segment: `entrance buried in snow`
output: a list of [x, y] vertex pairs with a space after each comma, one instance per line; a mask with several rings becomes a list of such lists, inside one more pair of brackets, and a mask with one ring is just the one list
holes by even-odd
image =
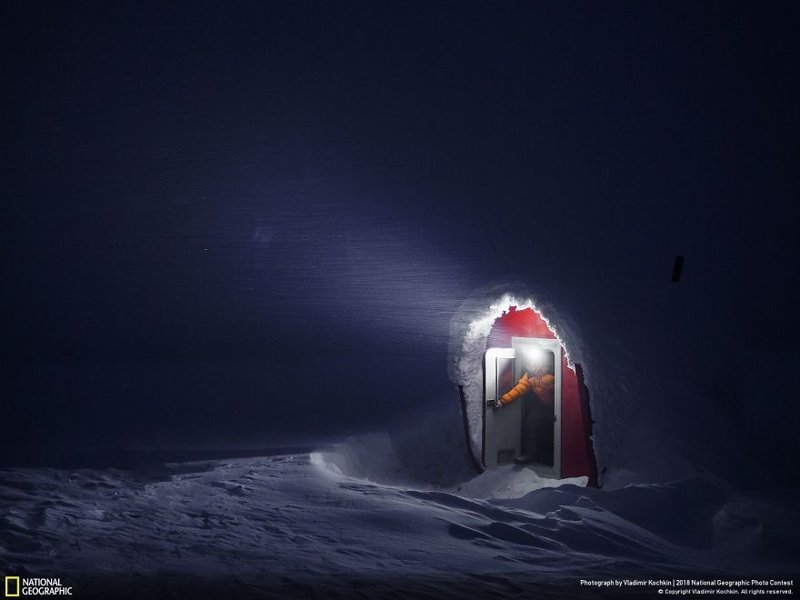
[[461, 350], [455, 363], [468, 446], [476, 467], [480, 470], [516, 464], [532, 469], [542, 477], [558, 479], [586, 476], [590, 486], [598, 483], [591, 435], [592, 431], [588, 391], [585, 386], [580, 365], [570, 363], [565, 348], [555, 331], [530, 302], [518, 309], [515, 300], [505, 304], [505, 299], [492, 306], [489, 314], [472, 319], [460, 332]]

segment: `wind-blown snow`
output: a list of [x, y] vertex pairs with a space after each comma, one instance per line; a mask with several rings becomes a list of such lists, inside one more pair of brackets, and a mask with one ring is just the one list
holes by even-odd
[[333, 472], [318, 453], [167, 465], [152, 471], [23, 469], [3, 470], [0, 490], [0, 568], [4, 573], [61, 577], [81, 597], [211, 597], [222, 589], [225, 597], [339, 597], [360, 594], [372, 598], [407, 597], [512, 598], [545, 594], [570, 596], [580, 595], [579, 578], [686, 573], [723, 574], [745, 569], [747, 574], [797, 570], [800, 506], [775, 503], [769, 496], [738, 493], [720, 482], [699, 478], [630, 487], [611, 492], [571, 485], [542, 489], [514, 498], [472, 499], [468, 483], [460, 491], [381, 484]]
[[741, 358], [723, 309], [705, 304], [708, 295], [688, 287], [661, 289], [657, 284], [625, 289], [588, 284], [583, 293], [550, 287], [533, 294], [518, 285], [481, 290], [461, 306], [452, 319], [449, 373], [453, 383], [480, 387], [481, 362], [489, 329], [500, 304], [534, 305], [555, 329], [573, 361], [582, 364], [590, 391], [603, 489], [587, 488], [583, 478], [565, 481], [544, 480], [525, 467], [510, 466], [476, 475], [468, 458], [456, 393], [436, 399], [384, 431], [346, 437], [313, 453], [161, 465], [148, 469], [8, 469], [0, 472], [0, 568], [4, 573], [48, 577], [59, 576], [82, 597], [395, 597], [466, 598], [573, 597], [587, 592], [576, 583], [586, 577], [666, 576], [779, 576], [800, 571], [800, 506], [795, 492], [770, 484], [779, 464], [756, 463], [744, 444], [746, 427], [736, 418], [739, 394], [724, 383], [738, 376], [749, 393], [739, 407], [743, 414], [783, 390], [777, 381], [760, 388], [761, 374], [741, 370]]

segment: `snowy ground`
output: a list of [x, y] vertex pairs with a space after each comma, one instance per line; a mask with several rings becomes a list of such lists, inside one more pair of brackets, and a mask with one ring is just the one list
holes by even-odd
[[[453, 598], [603, 597], [624, 594], [657, 597], [657, 587], [600, 589], [580, 585], [581, 579], [668, 578], [795, 578], [800, 571], [800, 501], [789, 451], [754, 453], [772, 439], [776, 448], [795, 448], [794, 403], [775, 400], [794, 397], [783, 379], [756, 385], [775, 364], [793, 366], [792, 360], [743, 363], [708, 352], [723, 337], [707, 333], [715, 312], [676, 297], [667, 302], [645, 302], [663, 328], [610, 334], [601, 328], [582, 339], [568, 319], [553, 317], [589, 376], [602, 489], [586, 488], [584, 480], [544, 481], [523, 467], [505, 467], [477, 476], [471, 469], [455, 392], [438, 400], [429, 381], [416, 382], [432, 400], [403, 419], [395, 418], [389, 431], [312, 444], [308, 450], [242, 450], [239, 439], [231, 441], [233, 451], [160, 451], [108, 456], [95, 448], [71, 458], [48, 454], [0, 471], [0, 571], [6, 575], [58, 577], [80, 597], [123, 598]], [[485, 345], [456, 345], [455, 358], [471, 352], [477, 366]], [[739, 396], [726, 387], [708, 393], [706, 383], [733, 381], [748, 392]], [[781, 422], [781, 427], [759, 425], [754, 406], [772, 407], [767, 424]], [[703, 331], [687, 351], [681, 330]], [[593, 325], [602, 320], [586, 313], [581, 321]], [[598, 295], [586, 295], [602, 313]], [[271, 443], [301, 443], [272, 437]]]
[[580, 587], [580, 578], [649, 577], [786, 575], [800, 571], [800, 508], [794, 495], [769, 497], [735, 492], [720, 483], [698, 478], [605, 491], [570, 484], [525, 492], [543, 483], [519, 468], [495, 472], [452, 487], [395, 485], [352, 476], [353, 454], [341, 448], [322, 452], [175, 463], [147, 469], [11, 469], [0, 472], [0, 569], [2, 573], [61, 578], [64, 585], [73, 585], [77, 597], [424, 597], [505, 598], [617, 594]]

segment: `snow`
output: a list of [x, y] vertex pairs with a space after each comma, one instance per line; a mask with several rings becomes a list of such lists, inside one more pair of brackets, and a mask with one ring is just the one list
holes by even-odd
[[[365, 597], [496, 598], [601, 596], [604, 591], [579, 588], [579, 579], [630, 576], [777, 576], [800, 571], [800, 506], [796, 492], [773, 475], [780, 467], [755, 460], [746, 437], [764, 435], [757, 421], [741, 421], [764, 396], [756, 375], [744, 373], [749, 393], [738, 397], [729, 386], [746, 358], [724, 323], [729, 315], [698, 289], [664, 290], [649, 281], [632, 290], [613, 290], [588, 282], [581, 300], [554, 285], [532, 294], [522, 286], [507, 283], [478, 291], [453, 314], [448, 372], [455, 384], [479, 387], [480, 364], [490, 324], [503, 304], [535, 305], [559, 335], [572, 360], [583, 365], [591, 397], [602, 489], [586, 487], [585, 478], [549, 480], [522, 466], [507, 466], [477, 475], [468, 460], [456, 390], [380, 431], [351, 435], [316, 444], [313, 452], [253, 452], [257, 456], [225, 458], [208, 453], [208, 460], [189, 462], [130, 461], [129, 469], [6, 469], [0, 472], [0, 569], [5, 573], [62, 578], [84, 597]], [[774, 379], [764, 388], [778, 398], [784, 391]], [[778, 405], [764, 422], [770, 425], [781, 419]]]
[[795, 361], [788, 355], [747, 352], [743, 338], [742, 315], [734, 311], [734, 300], [725, 288], [642, 279], [618, 283], [588, 278], [582, 281], [544, 282], [529, 286], [513, 281], [501, 281], [477, 290], [457, 308], [452, 321], [448, 369], [451, 382], [464, 388], [473, 449], [479, 448], [482, 386], [481, 365], [487, 337], [494, 319], [510, 306], [535, 308], [555, 331], [571, 362], [582, 366], [589, 393], [594, 426], [593, 441], [602, 483], [606, 488], [710, 474], [744, 486], [767, 487], [784, 476], [781, 456], [797, 448], [797, 410], [785, 398], [792, 394], [786, 375]]
[[525, 467], [508, 465], [484, 472], [473, 479], [457, 487], [455, 491], [460, 495], [471, 498], [518, 498], [538, 489], [557, 487], [570, 484], [581, 487], [586, 487], [589, 477], [577, 477], [558, 480], [541, 477], [533, 470]]
[[455, 489], [381, 484], [331, 469], [335, 449], [313, 453], [169, 464], [152, 471], [20, 469], [2, 471], [0, 537], [0, 567], [4, 572], [61, 577], [83, 597], [108, 594], [179, 593], [223, 585], [241, 598], [313, 593], [320, 597], [346, 596], [356, 592], [373, 597], [483, 597], [512, 598], [541, 588], [553, 594], [576, 595], [578, 578], [641, 574], [670, 576], [677, 572], [725, 573], [745, 568], [748, 574], [797, 570], [798, 548], [800, 507], [796, 502], [778, 509], [770, 497], [741, 494], [719, 482], [698, 478], [658, 484], [630, 486], [609, 492], [560, 481], [524, 494], [524, 470], [483, 475]]

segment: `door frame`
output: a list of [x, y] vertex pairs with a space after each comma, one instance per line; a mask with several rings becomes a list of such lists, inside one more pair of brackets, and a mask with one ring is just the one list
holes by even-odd
[[526, 465], [542, 477], [561, 479], [562, 397], [562, 369], [561, 346], [558, 339], [529, 337], [511, 337], [512, 348], [488, 348], [484, 355], [483, 417], [481, 461], [486, 469], [497, 467], [497, 456], [498, 446], [493, 439], [486, 439], [492, 434], [486, 430], [491, 430], [498, 418], [518, 420], [518, 427], [507, 443], [514, 450], [515, 456], [519, 456], [521, 452], [523, 424], [522, 419], [522, 402], [514, 402], [502, 408], [503, 416], [498, 415], [495, 406], [498, 397], [497, 382], [497, 359], [511, 359], [513, 363], [514, 383], [522, 376], [521, 361], [516, 361], [517, 352], [523, 352], [527, 347], [553, 352], [555, 385], [554, 394], [554, 411], [553, 466], [536, 463]]

